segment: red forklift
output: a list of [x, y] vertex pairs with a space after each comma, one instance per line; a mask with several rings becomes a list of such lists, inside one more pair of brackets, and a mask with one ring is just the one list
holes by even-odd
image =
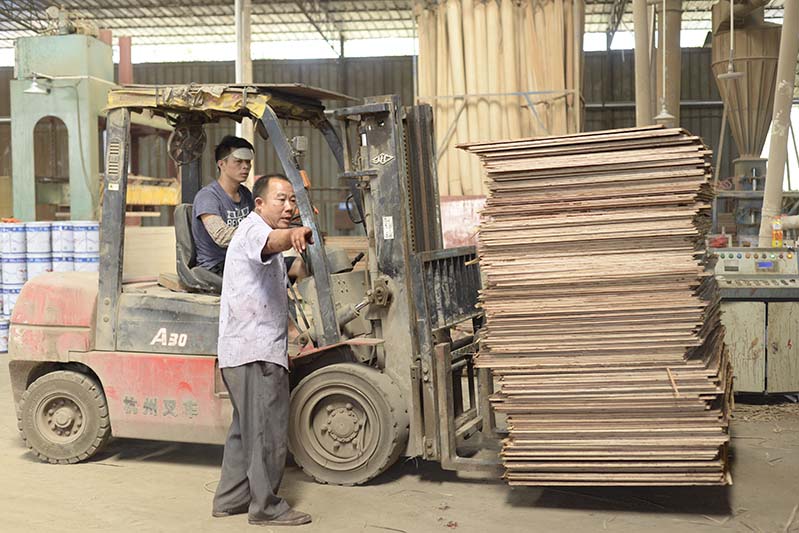
[[[301, 222], [312, 229], [314, 242], [304, 258], [311, 275], [289, 289], [297, 333], [290, 351], [293, 362], [289, 444], [296, 462], [319, 482], [349, 485], [364, 483], [389, 468], [401, 455], [437, 461], [446, 469], [500, 473], [496, 430], [488, 399], [494, 382], [486, 371], [473, 368], [483, 316], [477, 305], [480, 276], [474, 247], [444, 249], [440, 224], [432, 114], [428, 105], [403, 108], [397, 96], [376, 97], [357, 102], [343, 95], [298, 84], [131, 86], [110, 92], [106, 128], [99, 273], [49, 273], [32, 279], [23, 288], [12, 315], [9, 339], [9, 369], [21, 435], [30, 449], [43, 461], [64, 464], [88, 460], [112, 437], [223, 444], [233, 411], [216, 363], [220, 278], [196, 265], [190, 228], [191, 202], [200, 187], [200, 157], [205, 147], [204, 125], [224, 120], [253, 120], [259, 137], [269, 143], [294, 187]], [[175, 211], [177, 273], [160, 275], [158, 282], [123, 283], [124, 226], [132, 112], [164, 116], [174, 127], [168, 150], [180, 166], [183, 203]], [[284, 135], [285, 122], [301, 122], [320, 131], [338, 162], [341, 182], [350, 187], [352, 211], [368, 237], [365, 269], [356, 271], [346, 253], [324, 247], [301, 168], [302, 150]], [[347, 105], [326, 112], [322, 100]]]

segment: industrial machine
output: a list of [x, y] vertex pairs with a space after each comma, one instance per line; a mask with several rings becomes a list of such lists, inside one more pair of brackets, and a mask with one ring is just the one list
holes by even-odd
[[[95, 219], [98, 212], [105, 108], [109, 91], [116, 87], [111, 45], [93, 36], [75, 33], [75, 27], [65, 23], [64, 34], [34, 36], [17, 39], [15, 43], [15, 78], [10, 83], [11, 116], [14, 126], [12, 130], [13, 204], [15, 217], [27, 221], [69, 218], [80, 220]], [[175, 205], [175, 178], [132, 175], [128, 199], [130, 205], [143, 206]], [[140, 138], [151, 135], [168, 135], [169, 125], [160, 117], [134, 113], [132, 135], [134, 146]], [[51, 122], [56, 125], [51, 136], [36, 135], [37, 126]], [[55, 174], [42, 175], [41, 163], [48, 162]], [[135, 156], [132, 162], [132, 172], [140, 172]], [[59, 136], [66, 142], [57, 143]]]
[[[795, 53], [784, 55], [780, 30], [788, 28], [764, 21], [764, 0], [748, 0], [740, 2], [719, 2], [713, 5], [713, 70], [740, 157], [734, 161], [734, 176], [720, 180], [713, 208], [713, 231], [725, 233], [717, 242], [729, 241], [730, 247], [716, 248], [715, 274], [720, 288], [722, 319], [726, 331], [725, 339], [731, 353], [735, 377], [734, 390], [740, 393], [786, 393], [799, 391], [799, 350], [794, 342], [799, 318], [799, 274], [795, 249], [795, 235], [787, 233], [794, 227], [790, 216], [768, 222], [773, 215], [766, 206], [777, 207], [778, 214], [793, 215], [796, 208], [797, 193], [782, 191], [782, 163], [769, 161], [760, 157], [773, 117], [785, 115], [782, 99], [774, 88], [784, 83], [782, 71], [786, 65], [792, 79], [796, 63]], [[763, 217], [771, 226], [771, 240], [764, 239]], [[781, 144], [772, 137], [772, 148]]]
[[[734, 162], [733, 176], [726, 179], [722, 176], [716, 176], [721, 185], [714, 200], [713, 219], [713, 233], [724, 231], [733, 246], [756, 246], [764, 191], [767, 160], [760, 157], [767, 137], [774, 104], [774, 90], [776, 85], [781, 26], [765, 21], [761, 1], [753, 0], [735, 4], [733, 17], [730, 12], [731, 2], [717, 2], [712, 9], [713, 30], [712, 45], [712, 68], [721, 97], [725, 104], [725, 112], [739, 156]], [[723, 155], [721, 146], [717, 158]]]
[[799, 345], [796, 341], [799, 321], [799, 264], [794, 249], [778, 248], [726, 248], [717, 250], [718, 259], [714, 270], [721, 294], [722, 320], [726, 328], [725, 339], [730, 351], [735, 372], [734, 391], [741, 393], [787, 393], [799, 391]]
[[[74, 463], [91, 457], [111, 436], [202, 443], [224, 443], [232, 410], [216, 362], [220, 279], [195, 265], [187, 205], [176, 208], [177, 276], [163, 275], [158, 282], [123, 284], [124, 226], [132, 113], [143, 112], [167, 118], [175, 127], [169, 154], [181, 165], [183, 202], [189, 203], [200, 187], [199, 158], [204, 148], [203, 125], [221, 120], [253, 120], [261, 137], [267, 138], [295, 189], [301, 222], [312, 229], [314, 240], [305, 260], [312, 273], [292, 292], [298, 329], [293, 350], [290, 445], [296, 462], [320, 483], [361, 484], [381, 473], [401, 455], [439, 461], [445, 469], [499, 473], [498, 460], [489, 453], [472, 456], [476, 449], [498, 448], [488, 402], [492, 387], [491, 376], [472, 365], [483, 315], [476, 306], [480, 277], [474, 247], [442, 249], [430, 106], [402, 107], [397, 96], [378, 97], [326, 114], [321, 100], [353, 101], [346, 96], [297, 84], [278, 85], [136, 86], [110, 91], [101, 222], [100, 275], [52, 272], [25, 284], [11, 319], [9, 366], [20, 429], [28, 446], [42, 459], [54, 463]], [[321, 131], [339, 164], [343, 181], [351, 186], [353, 211], [368, 235], [367, 269], [354, 272], [352, 262], [323, 246], [299, 163], [301, 151], [285, 136], [282, 121], [301, 121]]]

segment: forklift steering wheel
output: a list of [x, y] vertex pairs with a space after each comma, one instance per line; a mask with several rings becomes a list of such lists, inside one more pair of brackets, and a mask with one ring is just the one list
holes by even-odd
[[176, 126], [170, 135], [168, 141], [168, 152], [169, 156], [174, 162], [180, 166], [188, 164], [200, 158], [205, 148], [207, 139], [205, 131], [201, 124], [185, 124]]

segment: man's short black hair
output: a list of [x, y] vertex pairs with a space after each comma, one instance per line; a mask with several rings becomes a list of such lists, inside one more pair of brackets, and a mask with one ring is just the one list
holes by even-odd
[[229, 156], [231, 152], [239, 148], [247, 148], [254, 151], [253, 145], [245, 139], [231, 135], [226, 135], [215, 148], [215, 161], [219, 161]]
[[254, 183], [252, 192], [253, 198], [258, 197], [265, 199], [265, 195], [270, 181], [274, 179], [278, 180], [282, 180], [290, 183], [290, 181], [283, 173], [271, 173], [258, 177]]

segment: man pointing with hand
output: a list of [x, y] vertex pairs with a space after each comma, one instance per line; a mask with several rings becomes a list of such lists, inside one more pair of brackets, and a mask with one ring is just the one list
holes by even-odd
[[287, 502], [277, 494], [284, 470], [287, 450], [289, 395], [287, 337], [288, 301], [286, 288], [287, 274], [282, 252], [293, 248], [300, 253], [313, 242], [311, 229], [306, 227], [289, 228], [296, 205], [292, 184], [282, 176], [271, 176], [256, 181], [253, 188], [254, 211], [241, 221], [229, 245], [225, 262], [220, 310], [218, 353], [219, 366], [233, 406], [233, 418], [225, 445], [221, 476], [213, 502], [213, 516], [220, 517], [247, 512], [250, 525], [299, 525], [311, 522], [310, 515], [291, 509]]

